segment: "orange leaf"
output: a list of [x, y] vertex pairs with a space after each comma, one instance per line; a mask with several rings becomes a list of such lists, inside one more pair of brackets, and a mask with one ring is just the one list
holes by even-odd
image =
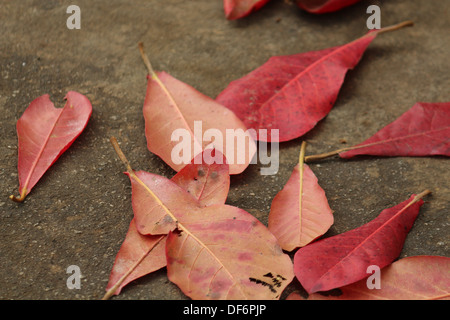
[[268, 225], [269, 229], [277, 238], [280, 245], [284, 250], [291, 251], [299, 247], [303, 247], [325, 233], [333, 223], [334, 219], [323, 189], [319, 186], [317, 178], [309, 167], [303, 163], [306, 143], [302, 144], [299, 163], [294, 169], [290, 178], [284, 187], [275, 197], [272, 203]]

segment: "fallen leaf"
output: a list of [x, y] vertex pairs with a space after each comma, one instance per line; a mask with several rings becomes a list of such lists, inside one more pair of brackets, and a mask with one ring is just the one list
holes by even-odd
[[[111, 296], [120, 294], [122, 288], [131, 282], [139, 278], [162, 268], [166, 266], [166, 256], [165, 251], [166, 235], [153, 236], [140, 234], [136, 228], [135, 219], [132, 219], [126, 236], [116, 257], [106, 289], [107, 292], [102, 300], [108, 300]], [[224, 204], [226, 200], [229, 189], [229, 177], [227, 164], [205, 163], [202, 155], [198, 155], [203, 163], [197, 164], [193, 162], [185, 167], [172, 178], [172, 181], [195, 197], [201, 205], [205, 206], [215, 204]], [[112, 142], [117, 150], [116, 141], [113, 137]]]
[[165, 232], [169, 233], [166, 243], [167, 269], [169, 279], [178, 285], [183, 292], [193, 299], [276, 299], [293, 278], [292, 262], [279, 246], [276, 239], [265, 226], [249, 213], [238, 208], [222, 204], [203, 206], [190, 194], [166, 178], [142, 171], [134, 172], [123, 154], [120, 150], [118, 154], [127, 167], [127, 173], [132, 183], [132, 199], [137, 228], [140, 233], [154, 235]]
[[249, 129], [255, 129], [259, 134], [259, 129], [269, 130], [267, 136], [261, 135], [256, 138], [263, 141], [272, 141], [271, 134], [271, 129], [279, 129], [279, 142], [286, 141], [300, 137], [309, 131], [330, 112], [335, 102], [347, 71], [357, 65], [366, 49], [378, 34], [399, 29], [413, 24], [409, 22], [405, 22], [397, 25], [373, 31], [354, 41], [344, 45], [318, 51], [314, 51], [293, 55], [272, 57], [263, 65], [242, 78], [232, 82], [217, 96], [216, 101], [230, 109], [240, 118]]
[[281, 292], [293, 279], [292, 263], [289, 257], [283, 253], [275, 238], [264, 225], [251, 215], [242, 209], [226, 205], [214, 205], [195, 212], [191, 211], [177, 216], [179, 228], [169, 234], [167, 241], [167, 269], [169, 280], [178, 285], [183, 292], [192, 299], [219, 299], [236, 300], [279, 299]]
[[319, 293], [311, 294], [307, 300], [445, 300], [450, 299], [450, 258], [441, 256], [413, 256], [401, 259], [382, 269], [380, 273], [380, 289], [368, 289], [366, 278], [362, 280], [339, 289], [341, 296], [331, 295], [325, 296]]
[[423, 203], [422, 197], [431, 192], [427, 190], [418, 195], [414, 195], [409, 199], [391, 208], [383, 210], [378, 217], [362, 226], [347, 232], [315, 242], [298, 250], [294, 257], [294, 271], [297, 278], [308, 293], [312, 293], [320, 291], [326, 291], [344, 286], [367, 277], [367, 269], [371, 264], [382, 268], [393, 262], [399, 255], [403, 247], [404, 241], [416, 218]]
[[102, 299], [107, 300], [113, 295], [119, 295], [123, 287], [135, 280], [141, 277], [158, 270], [166, 266], [166, 255], [165, 251], [166, 235], [155, 236], [141, 235], [138, 231], [135, 224], [135, 219], [132, 219], [125, 239], [121, 246], [114, 263], [106, 290], [107, 292]]
[[19, 202], [23, 202], [31, 190], [49, 168], [71, 145], [82, 132], [86, 126], [89, 119], [92, 113], [92, 108], [91, 104], [87, 98], [79, 93], [71, 91], [65, 97], [66, 103], [63, 108], [55, 108], [48, 95], [44, 95], [34, 100], [25, 111], [17, 122], [18, 146], [18, 162], [19, 190], [20, 196], [16, 197], [12, 195], [9, 197], [14, 201]]
[[340, 157], [345, 158], [349, 158], [359, 155], [392, 156], [420, 156], [441, 155], [450, 156], [450, 103], [416, 103], [410, 110], [406, 112], [395, 121], [382, 129], [373, 136], [356, 147], [352, 150], [340, 153]]
[[[190, 165], [186, 166], [174, 176], [171, 180], [196, 198], [202, 206], [206, 206], [216, 204], [224, 204], [228, 195], [230, 184], [229, 166], [226, 163], [224, 158], [220, 164], [213, 162], [207, 163], [205, 160], [206, 156], [200, 153], [197, 157], [198, 160], [193, 160]], [[219, 157], [225, 157], [220, 152], [215, 150], [213, 156], [214, 158]], [[219, 154], [216, 156], [216, 152]]]
[[334, 222], [333, 213], [329, 206], [324, 190], [319, 186], [317, 178], [309, 167], [303, 163], [306, 145], [303, 141], [299, 159], [299, 163], [294, 169], [288, 181], [284, 187], [274, 198], [272, 203], [268, 221], [268, 228], [274, 234], [282, 248], [287, 251], [291, 251], [299, 247], [303, 247], [322, 235], [327, 231]]
[[300, 293], [296, 291], [294, 291], [290, 293], [286, 298], [286, 300], [306, 300], [306, 299], [302, 297]]
[[355, 4], [361, 0], [296, 0], [297, 5], [301, 8], [307, 11], [312, 13], [319, 14], [337, 11], [343, 8]]
[[[180, 170], [205, 149], [215, 149], [224, 154], [229, 165], [230, 174], [238, 174], [243, 172], [248, 166], [256, 151], [256, 144], [245, 126], [233, 112], [186, 84], [174, 78], [165, 72], [155, 73], [152, 68], [149, 61], [144, 52], [142, 42], [140, 48], [142, 56], [150, 74], [148, 78], [148, 85], [143, 110], [145, 121], [145, 132], [148, 149], [157, 155], [172, 168], [176, 171]], [[177, 151], [181, 146], [187, 146], [185, 151], [180, 152], [187, 159], [179, 163], [173, 159], [175, 152], [178, 157]], [[176, 131], [181, 136], [173, 136]], [[238, 141], [234, 141], [236, 136]]]
[[310, 162], [339, 154], [340, 157], [346, 159], [361, 155], [384, 156], [432, 156], [437, 155], [446, 156], [450, 156], [450, 103], [417, 103], [409, 110], [403, 114], [396, 120], [379, 131], [369, 139], [358, 145], [318, 155], [309, 156], [304, 159], [308, 162]]
[[224, 7], [225, 15], [228, 20], [235, 20], [244, 17], [248, 15], [252, 12], [258, 10], [266, 4], [270, 0], [224, 0]]

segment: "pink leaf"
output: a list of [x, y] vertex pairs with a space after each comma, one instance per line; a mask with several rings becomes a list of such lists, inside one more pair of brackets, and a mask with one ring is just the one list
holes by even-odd
[[133, 191], [133, 207], [138, 231], [141, 224], [143, 231], [153, 234], [165, 231], [169, 232], [166, 244], [167, 267], [169, 279], [178, 285], [182, 291], [194, 299], [278, 299], [280, 294], [293, 278], [292, 260], [281, 249], [276, 239], [265, 226], [250, 214], [238, 208], [220, 204], [209, 206], [201, 206], [198, 200], [168, 179], [144, 172], [134, 172], [116, 142], [111, 139], [121, 160], [127, 165], [127, 173], [132, 181]]
[[135, 219], [133, 219], [130, 224], [126, 237], [116, 257], [110, 276], [108, 284], [106, 288], [107, 293], [103, 299], [107, 299], [112, 295], [118, 295], [125, 286], [131, 282], [141, 277], [166, 266], [166, 258], [165, 249], [166, 235], [154, 236], [142, 235], [136, 230]]
[[[229, 166], [225, 163], [225, 159], [222, 154], [223, 161], [222, 159], [221, 164], [213, 163], [209, 164], [204, 161], [206, 157], [205, 153], [197, 155], [197, 159], [192, 160], [191, 164], [186, 166], [174, 176], [171, 180], [195, 197], [200, 203], [201, 205], [206, 206], [214, 204], [224, 204], [228, 195], [230, 185]], [[215, 149], [215, 153], [221, 154], [216, 150]], [[216, 154], [212, 155], [216, 158]]]
[[[135, 219], [133, 219], [130, 224], [126, 237], [117, 255], [111, 272], [109, 281], [106, 290], [107, 292], [103, 299], [107, 299], [113, 295], [118, 295], [124, 287], [132, 281], [166, 266], [166, 255], [165, 253], [166, 235], [158, 235], [156, 236], [140, 234], [136, 228]], [[171, 179], [172, 181], [195, 197], [201, 205], [205, 206], [215, 204], [221, 204], [225, 203], [229, 188], [228, 164], [206, 164], [201, 154], [197, 160], [203, 161], [197, 165], [193, 162], [185, 167]]]
[[[149, 78], [147, 92], [143, 110], [145, 121], [145, 131], [148, 149], [157, 155], [176, 171], [180, 170], [187, 164], [183, 162], [178, 163], [172, 158], [184, 152], [178, 152], [176, 148], [185, 145], [188, 155], [187, 161], [189, 162], [206, 148], [213, 148], [224, 154], [229, 164], [230, 174], [238, 174], [244, 171], [249, 164], [256, 150], [256, 146], [245, 126], [236, 116], [233, 112], [184, 83], [172, 77], [166, 73], [162, 72]], [[241, 147], [231, 139], [227, 139], [227, 130], [241, 133], [242, 139], [246, 140], [246, 146]], [[212, 133], [221, 134], [222, 139], [213, 140], [203, 138], [207, 130]], [[181, 135], [180, 140], [172, 140], [173, 134], [177, 130], [188, 135], [185, 139]], [[243, 158], [240, 160], [241, 154]]]
[[278, 299], [281, 293], [293, 277], [292, 264], [290, 258], [282, 252], [275, 238], [264, 225], [251, 215], [243, 210], [235, 207], [224, 205], [213, 205], [195, 212], [190, 211], [178, 216], [180, 229], [170, 233], [167, 240], [168, 276], [170, 280], [179, 286], [182, 291], [192, 299], [225, 299], [229, 300], [256, 299]]
[[290, 178], [282, 190], [277, 194], [273, 200], [269, 216], [268, 228], [277, 238], [280, 245], [284, 250], [291, 251], [299, 247], [303, 247], [325, 233], [333, 223], [333, 215], [328, 203], [324, 190], [318, 185], [318, 180], [310, 168], [303, 162], [305, 143], [303, 143], [299, 163], [294, 169]]
[[65, 96], [66, 102], [64, 108], [59, 109], [55, 108], [48, 95], [41, 96], [33, 101], [25, 111], [17, 123], [17, 130], [19, 146], [18, 159], [19, 188], [20, 196], [19, 198], [12, 196], [10, 198], [15, 201], [22, 202], [39, 180], [54, 162], [66, 151], [85, 128], [92, 113], [92, 106], [88, 99], [84, 96], [76, 92], [71, 91]]

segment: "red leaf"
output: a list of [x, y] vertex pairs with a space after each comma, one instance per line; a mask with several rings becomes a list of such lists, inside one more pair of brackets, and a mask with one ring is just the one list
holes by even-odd
[[343, 8], [355, 4], [361, 0], [297, 0], [296, 2], [299, 7], [309, 12], [317, 14], [332, 12], [337, 11]]
[[[380, 281], [381, 289], [368, 289], [366, 278], [357, 282], [341, 288], [342, 295], [336, 296], [332, 295], [326, 296], [316, 293], [309, 296], [307, 300], [438, 300], [450, 298], [450, 258], [439, 256], [413, 256], [398, 260], [380, 271]], [[295, 299], [295, 296], [290, 297]]]
[[[109, 299], [112, 295], [116, 295], [120, 294], [122, 288], [134, 280], [166, 266], [166, 256], [165, 251], [166, 235], [153, 236], [151, 235], [141, 235], [136, 228], [135, 218], [131, 222], [125, 239], [116, 257], [110, 276], [104, 300]], [[225, 203], [229, 188], [228, 164], [208, 164], [204, 162], [196, 165], [193, 161], [173, 177], [172, 181], [194, 196], [198, 200], [200, 204], [205, 206], [215, 204], [221, 204]], [[203, 158], [200, 154], [198, 159], [203, 160]]]
[[409, 110], [402, 115], [396, 120], [379, 131], [373, 136], [359, 145], [350, 148], [354, 150], [352, 150], [340, 153], [339, 156], [343, 158], [350, 158], [359, 155], [390, 156], [422, 156], [439, 155], [450, 156], [450, 102], [445, 103], [417, 103]]
[[268, 227], [278, 240], [278, 242], [283, 249], [287, 251], [291, 251], [299, 247], [303, 247], [325, 233], [333, 223], [333, 214], [330, 208], [324, 190], [318, 185], [318, 180], [312, 171], [307, 165], [303, 163], [304, 151], [306, 145], [304, 142], [302, 145], [299, 164], [295, 167], [290, 178], [282, 190], [277, 194], [273, 200], [269, 216]]
[[[364, 36], [354, 41], [344, 45], [323, 50], [293, 55], [272, 57], [263, 65], [242, 78], [231, 82], [223, 92], [219, 94], [216, 100], [230, 109], [240, 118], [249, 129], [279, 129], [279, 142], [286, 141], [300, 137], [310, 130], [323, 118], [329, 113], [335, 102], [347, 71], [357, 65], [366, 49], [379, 33], [395, 30], [412, 24], [409, 21], [398, 25], [370, 32]], [[261, 136], [257, 139], [271, 141], [271, 135], [269, 130], [267, 137]]]
[[224, 9], [227, 20], [233, 20], [238, 19], [244, 17], [248, 15], [252, 12], [258, 10], [266, 4], [270, 0], [224, 0]]
[[20, 197], [9, 196], [11, 199], [17, 202], [22, 202], [42, 176], [48, 169], [70, 146], [85, 128], [92, 113], [92, 106], [88, 99], [84, 96], [76, 92], [71, 91], [67, 93], [65, 99], [67, 100], [64, 108], [59, 109], [55, 108], [48, 95], [41, 96], [33, 101], [25, 111], [17, 123], [18, 145], [18, 171], [20, 187], [19, 186]]
[[426, 191], [418, 196], [414, 195], [409, 199], [391, 208], [383, 210], [378, 217], [363, 226], [341, 234], [318, 241], [298, 250], [294, 258], [294, 272], [304, 288], [309, 293], [331, 290], [360, 280], [367, 277], [367, 268], [371, 265], [376, 265], [380, 268], [387, 266], [398, 257], [402, 249], [404, 241], [416, 218], [423, 202], [420, 198], [430, 191]]
[[[172, 77], [165, 72], [155, 73], [143, 51], [143, 47], [140, 43], [141, 53], [149, 71], [148, 84], [143, 110], [145, 121], [145, 131], [148, 149], [157, 155], [172, 168], [176, 171], [180, 170], [196, 156], [206, 149], [215, 149], [224, 154], [229, 164], [230, 174], [238, 174], [243, 172], [248, 166], [256, 151], [256, 144], [245, 126], [233, 112], [186, 84]], [[181, 154], [185, 160], [180, 162], [173, 157]], [[235, 143], [235, 135], [238, 141], [243, 141], [243, 144]], [[174, 138], [175, 131], [182, 134]]]

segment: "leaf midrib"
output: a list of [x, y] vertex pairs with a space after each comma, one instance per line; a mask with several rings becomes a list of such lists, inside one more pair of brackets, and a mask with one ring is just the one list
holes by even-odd
[[261, 109], [267, 105], [268, 105], [283, 92], [287, 89], [286, 88], [292, 85], [292, 83], [297, 82], [299, 78], [303, 77], [305, 75], [312, 69], [334, 55], [354, 44], [356, 42], [372, 34], [369, 33], [361, 37], [346, 44], [339, 46], [329, 53], [320, 58], [308, 66], [292, 79], [285, 84], [277, 93], [273, 95], [267, 100], [263, 103], [261, 105], [258, 109]]
[[233, 285], [232, 287], [237, 285], [242, 293], [243, 296], [246, 296], [242, 287], [238, 281], [234, 277], [217, 256], [197, 237], [186, 227], [181, 223], [179, 221], [175, 216], [162, 202], [151, 190], [136, 174], [132, 173], [131, 175], [139, 184], [143, 186], [148, 193], [156, 200], [158, 205], [160, 205], [176, 224], [178, 229], [182, 231], [186, 232], [186, 235], [191, 237], [214, 258], [221, 267], [222, 266], [232, 280], [233, 278]]
[[419, 201], [418, 197], [417, 196], [390, 218], [379, 227], [376, 229], [367, 237], [350, 251], [343, 257], [334, 265], [316, 281], [314, 286], [312, 287], [316, 286], [318, 282], [319, 282], [326, 276], [346, 259], [359, 249], [368, 241], [374, 237], [376, 233], [377, 233], [381, 230], [387, 225], [394, 219], [404, 212], [407, 209], [418, 201]]
[[61, 109], [55, 108], [52, 104], [52, 106], [56, 111], [60, 111], [48, 134], [44, 141], [44, 143], [40, 149], [38, 154], [33, 162], [28, 175], [23, 186], [22, 187], [21, 193], [22, 193], [24, 189], [26, 194], [27, 192], [27, 188], [32, 177], [35, 171], [36, 167], [40, 160], [44, 151], [47, 146], [52, 134], [54, 131], [67, 105], [63, 108]]
[[203, 145], [197, 139], [191, 128], [188, 124], [186, 119], [180, 108], [167, 87], [161, 80], [158, 75], [154, 72], [151, 74], [151, 78], [156, 81], [156, 82], [160, 87], [163, 91], [163, 92], [167, 97], [172, 105], [176, 107], [175, 108], [180, 117], [181, 118], [184, 125], [187, 129], [193, 138], [194, 139], [194, 143], [197, 143], [201, 148], [202, 151], [203, 149]]

